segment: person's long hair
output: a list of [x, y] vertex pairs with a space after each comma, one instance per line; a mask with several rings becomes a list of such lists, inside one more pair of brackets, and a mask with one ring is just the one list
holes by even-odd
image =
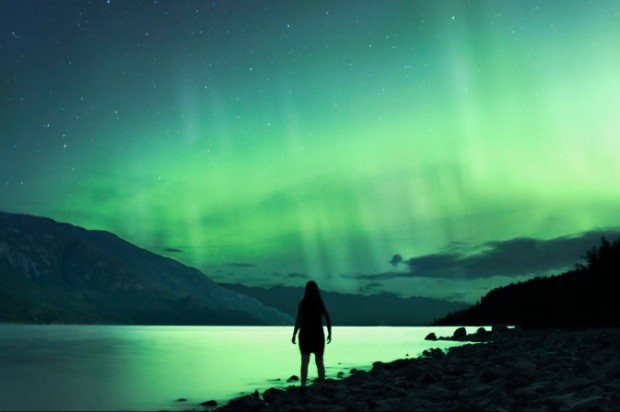
[[306, 283], [305, 288], [304, 296], [302, 300], [302, 305], [309, 309], [323, 309], [324, 305], [320, 292], [319, 288], [316, 282], [311, 280]]

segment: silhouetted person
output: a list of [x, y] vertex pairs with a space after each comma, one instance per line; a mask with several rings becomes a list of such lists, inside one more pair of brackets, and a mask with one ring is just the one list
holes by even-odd
[[314, 352], [319, 381], [324, 381], [325, 377], [325, 370], [323, 360], [323, 356], [325, 344], [325, 339], [322, 318], [324, 315], [328, 332], [327, 343], [331, 343], [331, 323], [329, 315], [321, 297], [317, 283], [313, 281], [308, 281], [305, 287], [305, 291], [303, 299], [299, 303], [296, 321], [292, 339], [292, 343], [295, 344], [297, 332], [299, 331], [299, 344], [301, 355], [301, 385], [306, 386], [310, 354]]

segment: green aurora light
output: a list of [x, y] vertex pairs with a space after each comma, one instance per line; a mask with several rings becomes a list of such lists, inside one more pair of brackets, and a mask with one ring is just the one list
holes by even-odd
[[[330, 289], [357, 291], [366, 284], [341, 275], [390, 271], [389, 258], [396, 252], [408, 257], [437, 253], [455, 241], [475, 245], [527, 236], [545, 239], [596, 229], [618, 227], [620, 150], [620, 3], [613, 1], [333, 2], [291, 3], [166, 3], [114, 2], [92, 4], [58, 1], [37, 3], [56, 19], [37, 26], [42, 17], [16, 17], [24, 7], [10, 1], [0, 4], [3, 50], [10, 58], [3, 61], [0, 174], [5, 195], [0, 199], [0, 209], [43, 215], [95, 229], [107, 229], [138, 245], [203, 269], [214, 280], [262, 284], [295, 283], [281, 274], [305, 272]], [[466, 288], [469, 301], [506, 278], [436, 285], [420, 279], [403, 279], [382, 285], [403, 294], [451, 295]], [[257, 266], [237, 271], [226, 265], [238, 261]]]

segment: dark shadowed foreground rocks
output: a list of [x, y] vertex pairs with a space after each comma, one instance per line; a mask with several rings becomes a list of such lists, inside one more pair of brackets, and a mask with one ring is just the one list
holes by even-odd
[[594, 330], [510, 330], [477, 334], [476, 340], [481, 341], [483, 334], [489, 341], [452, 348], [446, 354], [439, 349], [427, 351], [421, 358], [398, 360], [388, 363], [376, 362], [369, 372], [357, 371], [345, 378], [312, 385], [304, 389], [297, 386], [290, 386], [284, 389], [271, 388], [263, 392], [237, 398], [216, 410], [221, 411], [333, 411], [472, 410], [510, 411], [514, 410], [573, 411], [617, 410], [620, 404], [620, 329], [598, 329]]

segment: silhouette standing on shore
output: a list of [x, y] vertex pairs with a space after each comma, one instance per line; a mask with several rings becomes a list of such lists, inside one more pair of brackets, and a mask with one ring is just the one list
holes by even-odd
[[[323, 356], [325, 345], [325, 341], [331, 343], [331, 323], [329, 315], [321, 297], [317, 283], [313, 281], [308, 281], [305, 287], [305, 291], [303, 299], [299, 303], [296, 321], [292, 339], [292, 343], [295, 344], [298, 330], [299, 332], [299, 344], [301, 356], [301, 386], [305, 387], [306, 385], [310, 355], [314, 352], [319, 381], [325, 381], [325, 369], [323, 360]], [[325, 340], [322, 319], [324, 315], [328, 332], [327, 340]]]

